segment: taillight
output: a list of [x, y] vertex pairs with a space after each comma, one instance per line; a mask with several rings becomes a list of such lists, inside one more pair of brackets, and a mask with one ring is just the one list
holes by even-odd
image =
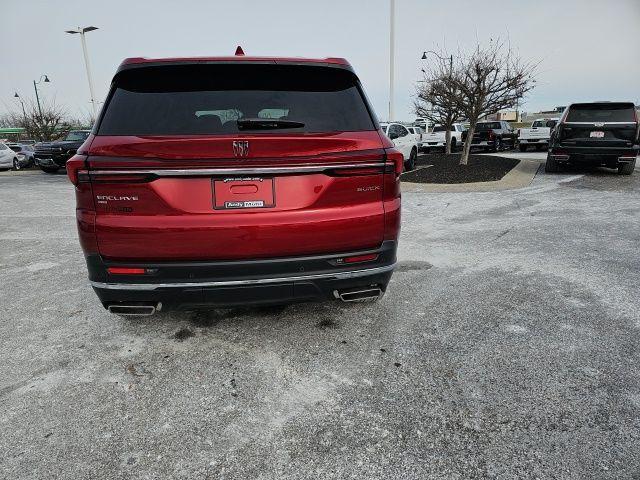
[[495, 136], [494, 132], [491, 130], [489, 130], [488, 133], [488, 139], [490, 140], [494, 138]]
[[332, 176], [358, 176], [375, 175], [379, 174], [384, 173], [383, 168], [379, 167], [356, 167], [354, 168], [348, 168], [336, 169], [330, 172]]
[[401, 152], [393, 148], [385, 149], [385, 151], [388, 162], [392, 162], [395, 174], [398, 178], [403, 171], [404, 167], [404, 158]]
[[87, 182], [89, 181], [86, 168], [86, 162], [85, 164], [86, 157], [81, 155], [75, 155], [66, 161], [66, 168], [68, 177], [72, 184], [77, 185], [81, 182]]
[[518, 138], [519, 136], [520, 138], [521, 133], [521, 129], [519, 128], [518, 128], [516, 133]]

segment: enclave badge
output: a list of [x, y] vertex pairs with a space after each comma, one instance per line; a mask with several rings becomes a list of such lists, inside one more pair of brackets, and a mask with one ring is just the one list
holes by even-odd
[[244, 157], [248, 156], [249, 150], [249, 142], [247, 141], [233, 141], [233, 152], [235, 157]]

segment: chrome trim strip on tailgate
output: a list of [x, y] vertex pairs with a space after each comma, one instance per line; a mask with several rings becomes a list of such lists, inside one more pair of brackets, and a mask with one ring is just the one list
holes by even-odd
[[310, 280], [317, 279], [343, 279], [354, 278], [392, 271], [395, 267], [395, 262], [394, 264], [362, 270], [342, 271], [319, 274], [288, 277], [283, 277], [224, 281], [202, 282], [169, 283], [147, 284], [123, 283], [110, 283], [90, 281], [91, 285], [96, 288], [116, 290], [130, 290], [151, 291], [162, 288], [183, 288], [206, 287], [229, 286], [255, 285], [286, 282]]
[[386, 165], [383, 161], [374, 163], [363, 163], [308, 165], [281, 167], [263, 167], [241, 168], [204, 168], [182, 169], [158, 169], [104, 170], [90, 170], [89, 173], [93, 176], [99, 175], [138, 174], [152, 174], [160, 177], [189, 176], [241, 175], [279, 174], [282, 173], [315, 173], [329, 170], [359, 168], [378, 167], [382, 168]]

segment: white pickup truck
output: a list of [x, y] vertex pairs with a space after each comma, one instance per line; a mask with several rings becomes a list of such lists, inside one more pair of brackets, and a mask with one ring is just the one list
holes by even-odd
[[[432, 148], [446, 148], [446, 128], [441, 125], [436, 125], [432, 132], [426, 133], [423, 136], [422, 147], [423, 145], [423, 150], [428, 152]], [[465, 129], [462, 123], [453, 123], [451, 131], [451, 151], [455, 152], [456, 148], [461, 147], [463, 143], [462, 140], [462, 133]]]
[[531, 128], [522, 128], [518, 130], [519, 151], [525, 152], [529, 146], [532, 146], [537, 150], [548, 147], [551, 131], [560, 120], [556, 118], [548, 118], [546, 119], [538, 119], [533, 122]]

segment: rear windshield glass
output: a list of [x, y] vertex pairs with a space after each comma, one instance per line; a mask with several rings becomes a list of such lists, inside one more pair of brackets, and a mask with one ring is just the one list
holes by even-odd
[[90, 132], [88, 131], [70, 131], [64, 138], [65, 141], [83, 141], [88, 137]]
[[[242, 132], [255, 131], [260, 133], [358, 131], [376, 129], [366, 104], [357, 79], [351, 72], [335, 68], [312, 66], [272, 65], [226, 65], [170, 66], [150, 67], [121, 72], [116, 79], [112, 94], [97, 132], [100, 135], [156, 135], [233, 134], [239, 132], [239, 120], [244, 120], [241, 126]], [[276, 121], [261, 123], [262, 118]]]
[[478, 123], [476, 127], [476, 130], [481, 130], [479, 131], [486, 130], [494, 129], [498, 129], [502, 128], [500, 122], [489, 122], [485, 123]]
[[[442, 126], [437, 126], [433, 128], [433, 132], [446, 132], [446, 127]], [[454, 132], [456, 131], [455, 126], [452, 126], [451, 131]]]
[[634, 110], [634, 106], [628, 103], [618, 104], [613, 103], [611, 104], [592, 104], [574, 105], [570, 107], [566, 120], [568, 122], [635, 122]]

